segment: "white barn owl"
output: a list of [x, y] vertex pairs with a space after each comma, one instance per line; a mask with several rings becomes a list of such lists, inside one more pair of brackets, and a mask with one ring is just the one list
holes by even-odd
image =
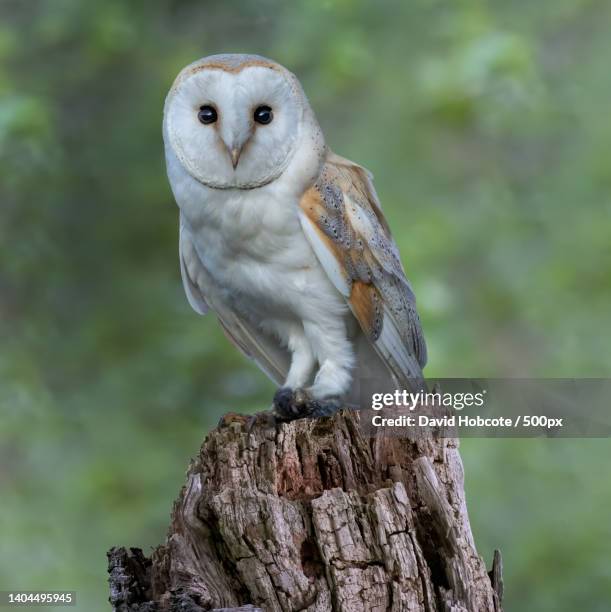
[[180, 212], [179, 254], [184, 288], [191, 306], [201, 315], [212, 309], [229, 339], [279, 386], [274, 398], [275, 415], [285, 419], [329, 415], [341, 405], [358, 403], [358, 381], [362, 376], [384, 381], [387, 389], [412, 389], [421, 383], [427, 352], [413, 294], [376, 195], [368, 170], [331, 152], [297, 78], [281, 65], [259, 56], [230, 54], [206, 57], [182, 69], [165, 100], [163, 130], [168, 177]]

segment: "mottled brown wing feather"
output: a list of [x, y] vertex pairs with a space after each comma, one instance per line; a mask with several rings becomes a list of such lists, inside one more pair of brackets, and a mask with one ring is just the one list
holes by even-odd
[[373, 187], [371, 176], [363, 167], [330, 153], [317, 183], [305, 193], [301, 201], [301, 220], [304, 231], [329, 277], [346, 299], [361, 328], [400, 383], [415, 379], [420, 380], [427, 357], [426, 346], [416, 308], [414, 294], [404, 272], [397, 249]]

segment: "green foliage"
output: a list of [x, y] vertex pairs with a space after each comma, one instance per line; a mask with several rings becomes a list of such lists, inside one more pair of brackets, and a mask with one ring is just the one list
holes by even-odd
[[[0, 467], [2, 543], [0, 588], [76, 588], [81, 610], [107, 610], [104, 551], [115, 543], [153, 545], [162, 541], [171, 503], [189, 456], [195, 453], [204, 432], [226, 411], [267, 407], [273, 387], [229, 345], [211, 317], [199, 318], [191, 311], [181, 290], [177, 259], [177, 214], [164, 174], [160, 124], [164, 96], [179, 69], [197, 57], [225, 51], [262, 53], [290, 67], [302, 80], [333, 150], [370, 167], [417, 296], [430, 349], [430, 376], [607, 376], [611, 370], [608, 336], [611, 299], [611, 135], [609, 70], [611, 6], [602, 0], [539, 2], [313, 0], [307, 3], [226, 1], [4, 0], [0, 3], [0, 336]], [[493, 547], [501, 547], [506, 559], [507, 610], [606, 610], [611, 593], [608, 565], [610, 487], [599, 471], [609, 460], [608, 442], [467, 440], [463, 445], [469, 501], [478, 548], [489, 560]]]

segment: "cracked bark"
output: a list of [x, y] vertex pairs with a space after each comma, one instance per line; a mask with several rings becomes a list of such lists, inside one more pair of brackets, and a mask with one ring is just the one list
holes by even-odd
[[328, 419], [292, 421], [275, 429], [260, 421], [248, 432], [244, 415], [229, 415], [207, 437], [188, 470], [186, 482], [173, 509], [167, 540], [147, 559], [139, 549], [114, 548], [108, 553], [112, 607], [118, 612], [196, 612], [212, 610], [283, 612], [400, 612], [501, 612], [502, 591], [501, 560], [497, 550], [490, 574], [477, 553], [470, 528], [464, 496], [463, 470], [455, 439], [366, 437], [359, 426], [360, 413], [343, 411]]

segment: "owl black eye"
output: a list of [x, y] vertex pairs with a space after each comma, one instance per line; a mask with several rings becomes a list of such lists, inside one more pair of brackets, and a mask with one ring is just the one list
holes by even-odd
[[254, 112], [254, 118], [255, 122], [265, 125], [270, 123], [273, 119], [273, 114], [272, 109], [268, 106], [263, 105], [256, 108]]
[[200, 107], [198, 114], [198, 120], [203, 124], [209, 124], [213, 123], [217, 121], [218, 117], [216, 109], [209, 105], [205, 105]]

